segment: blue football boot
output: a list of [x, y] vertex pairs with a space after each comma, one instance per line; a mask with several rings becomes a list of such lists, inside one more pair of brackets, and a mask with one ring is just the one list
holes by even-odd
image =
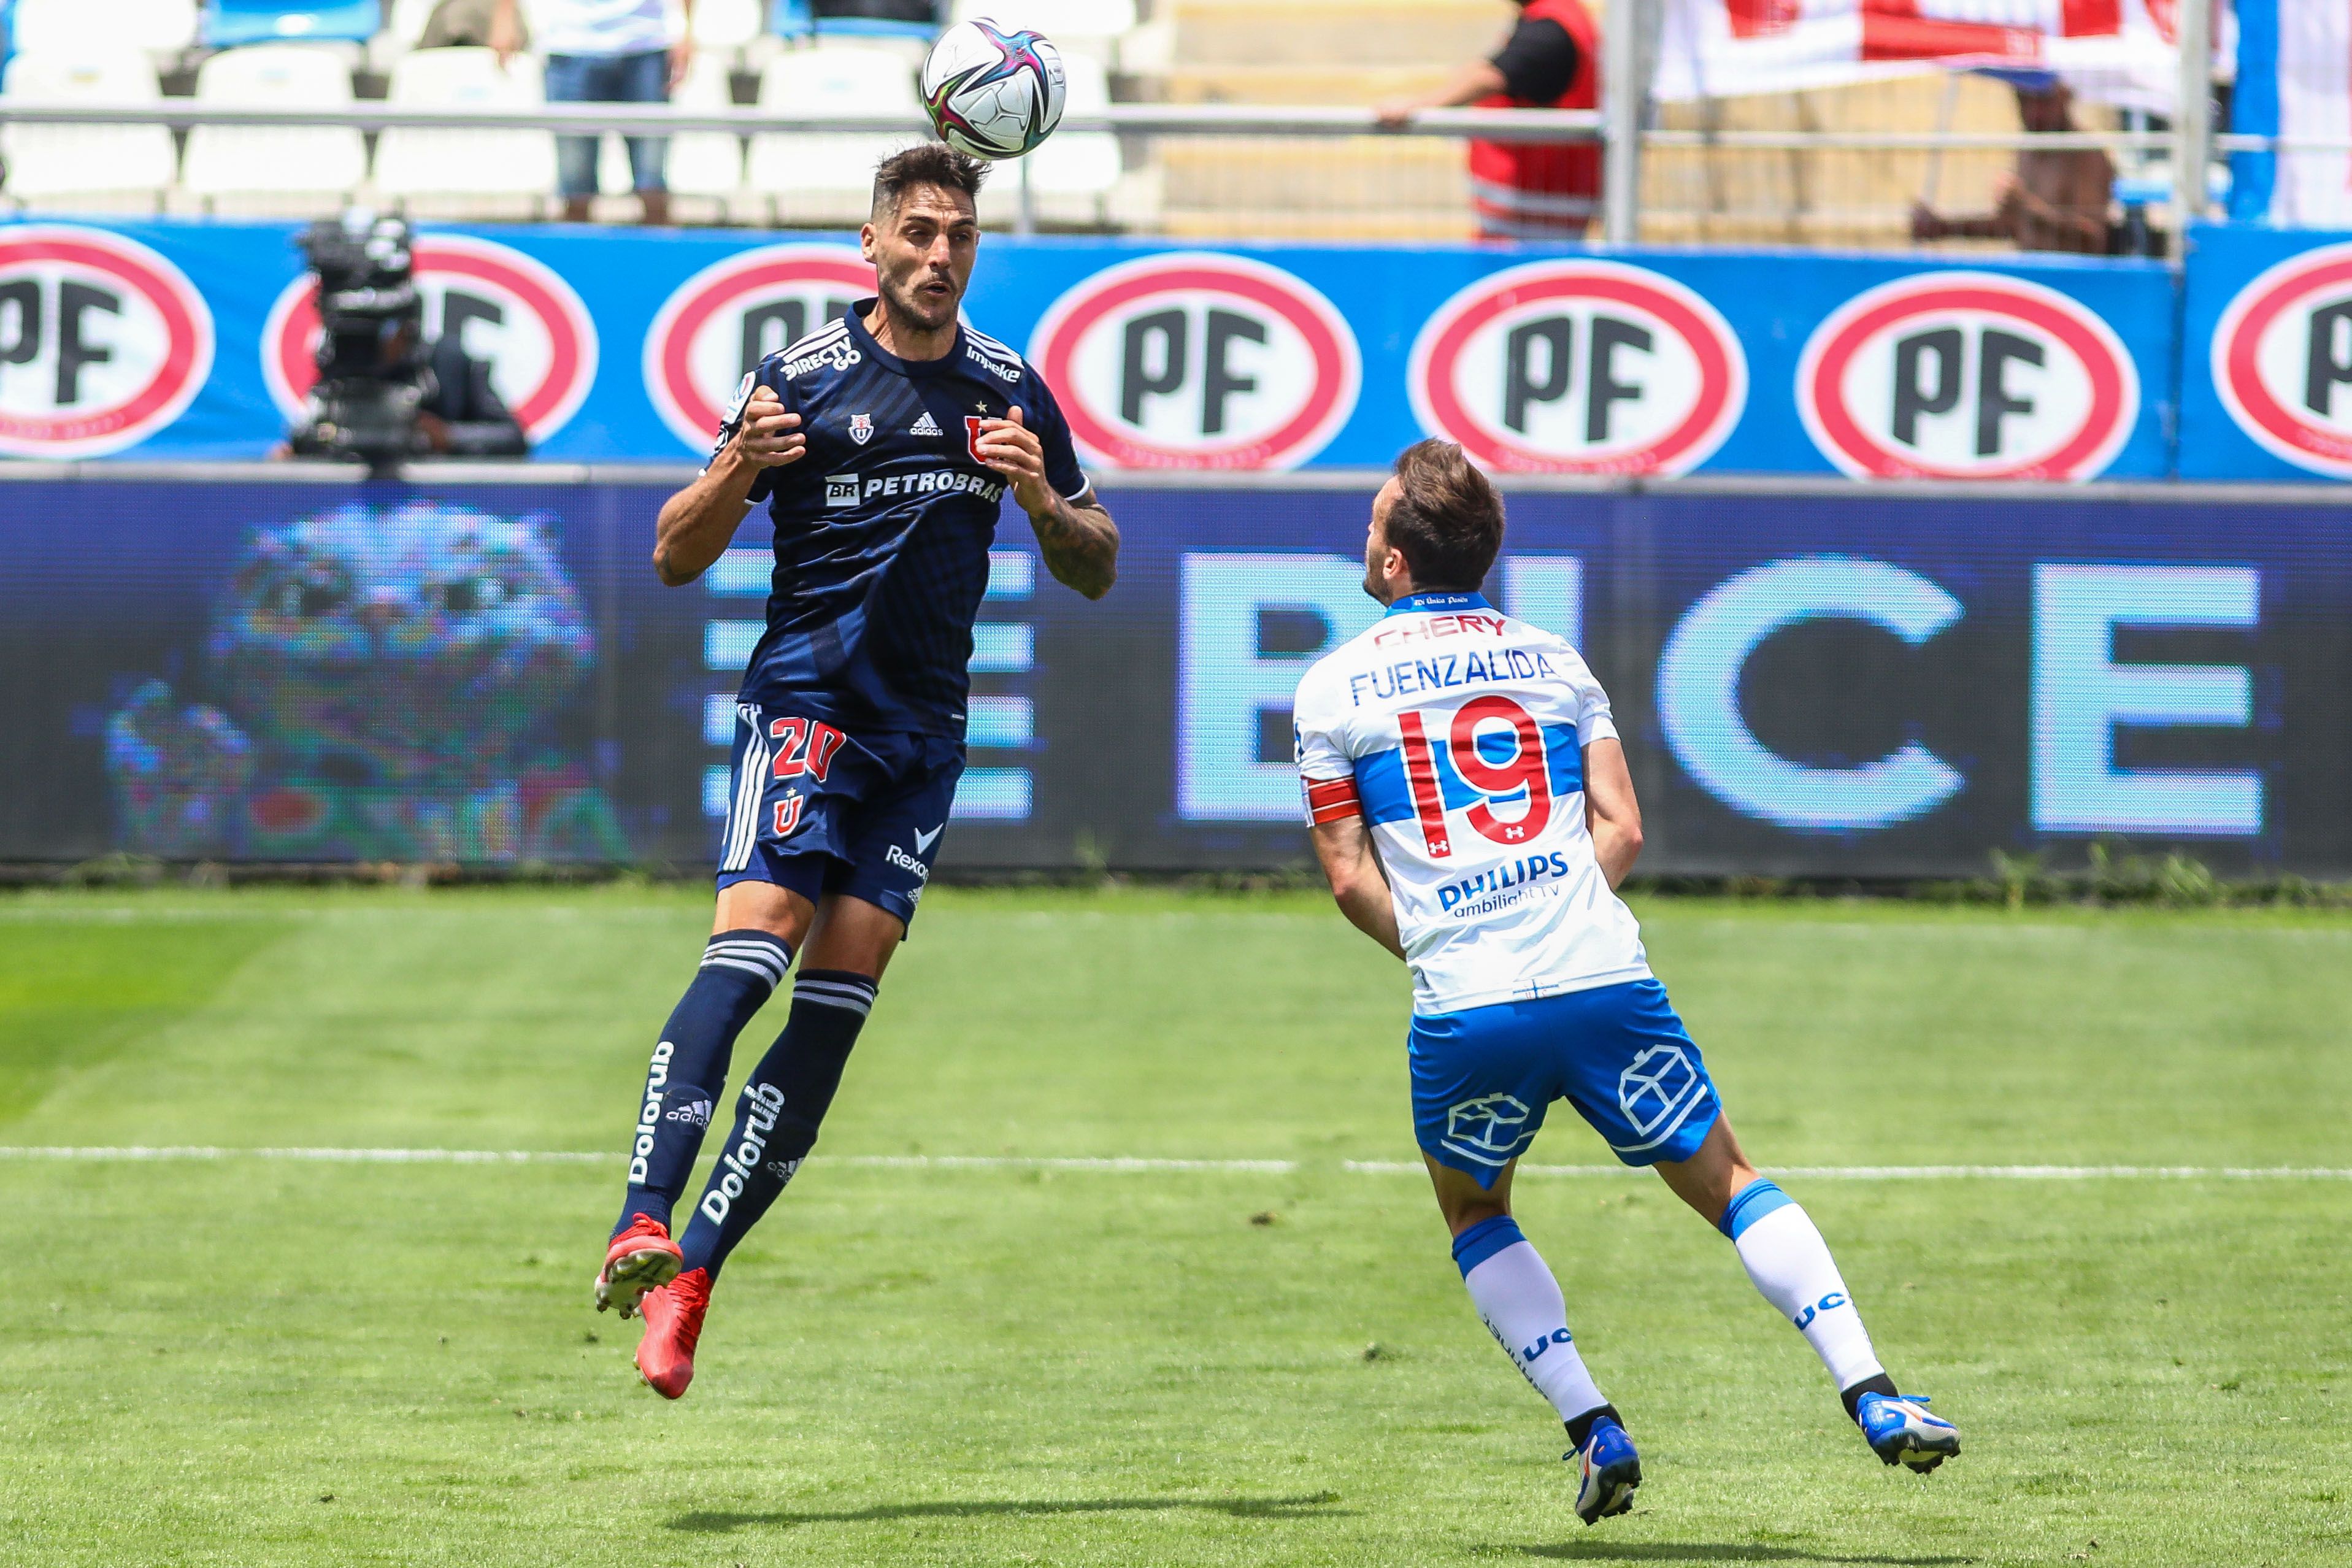
[[1890, 1395], [1870, 1392], [1860, 1396], [1855, 1418], [1871, 1447], [1889, 1466], [1900, 1463], [1921, 1474], [1931, 1471], [1961, 1450], [1956, 1426], [1927, 1411], [1927, 1396]]
[[1619, 1423], [1605, 1416], [1595, 1421], [1583, 1446], [1563, 1456], [1563, 1459], [1578, 1466], [1579, 1482], [1574, 1510], [1589, 1527], [1601, 1518], [1628, 1512], [1642, 1478], [1639, 1457], [1630, 1437]]

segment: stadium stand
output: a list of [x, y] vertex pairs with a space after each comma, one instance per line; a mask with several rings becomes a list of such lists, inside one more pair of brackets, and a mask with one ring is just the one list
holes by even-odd
[[[6, 193], [15, 205], [62, 210], [160, 210], [176, 177], [176, 153], [171, 132], [163, 126], [7, 125], [0, 126], [0, 154], [6, 162]], [[162, 97], [156, 69], [142, 48], [127, 46], [107, 54], [93, 47], [69, 53], [18, 53], [0, 78], [0, 94], [23, 102], [118, 106], [152, 102]]]
[[[751, 138], [747, 174], [750, 189], [763, 198], [772, 221], [855, 223], [863, 220], [870, 201], [870, 171], [880, 159], [918, 139], [912, 132], [835, 132], [804, 135], [764, 133]], [[762, 74], [758, 102], [763, 107], [847, 115], [919, 114], [921, 105], [911, 68], [904, 56], [894, 50], [845, 42], [788, 51], [769, 62]]]
[[[535, 216], [555, 183], [555, 156], [552, 134], [542, 131], [394, 129], [378, 138], [374, 184], [380, 195], [402, 201], [419, 216]], [[419, 49], [400, 58], [392, 74], [387, 99], [397, 104], [528, 110], [543, 102], [539, 60], [518, 54], [503, 68], [488, 47]]]
[[[1459, 62], [1492, 51], [1507, 26], [1508, 13], [1490, 0], [1171, 0], [1164, 6], [1168, 59], [1152, 89], [1171, 102], [1364, 105], [1381, 97], [1435, 85]], [[1171, 234], [1206, 237], [1242, 231], [1278, 236], [1457, 239], [1471, 232], [1463, 148], [1451, 141], [1366, 137], [1307, 142], [1242, 138], [1160, 138], [1154, 153], [1161, 181], [1160, 225]]]
[[[367, 177], [367, 153], [361, 132], [345, 127], [268, 127], [199, 126], [189, 132], [182, 174], [182, 190], [209, 211], [299, 213], [331, 210], [360, 190]], [[353, 101], [351, 70], [338, 51], [310, 45], [268, 44], [226, 51], [205, 61], [196, 77], [198, 100], [242, 105], [334, 109]]]

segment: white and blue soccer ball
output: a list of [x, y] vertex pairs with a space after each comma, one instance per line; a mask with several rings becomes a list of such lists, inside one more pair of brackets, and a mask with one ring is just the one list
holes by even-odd
[[1066, 104], [1066, 74], [1057, 48], [1039, 33], [1004, 27], [987, 18], [974, 18], [953, 26], [940, 37], [925, 61], [921, 76], [922, 97], [935, 130], [946, 143], [971, 156], [992, 161], [1022, 156], [1042, 144], [1060, 122]]

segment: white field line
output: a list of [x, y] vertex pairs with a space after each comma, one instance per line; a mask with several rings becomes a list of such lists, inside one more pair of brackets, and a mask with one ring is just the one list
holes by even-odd
[[[391, 1148], [164, 1146], [0, 1146], [0, 1160], [108, 1163], [251, 1160], [334, 1163], [538, 1164], [593, 1165], [619, 1163], [618, 1154], [590, 1152]], [[2352, 1180], [2352, 1167], [2086, 1165], [1952, 1165], [1767, 1166], [1766, 1174], [1808, 1180], [1972, 1180], [2078, 1181], [2105, 1179]], [[1037, 1170], [1114, 1173], [1182, 1173], [1282, 1174], [1303, 1168], [1294, 1160], [910, 1154], [818, 1156], [823, 1162], [856, 1168], [921, 1170]], [[1614, 1164], [1573, 1165], [1522, 1163], [1519, 1174], [1540, 1177], [1637, 1177], [1641, 1170]], [[1424, 1166], [1410, 1162], [1344, 1161], [1339, 1168], [1352, 1174], [1422, 1174]]]

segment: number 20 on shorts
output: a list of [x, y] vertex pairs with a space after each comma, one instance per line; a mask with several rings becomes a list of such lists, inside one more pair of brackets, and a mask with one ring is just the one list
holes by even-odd
[[[788, 715], [772, 720], [769, 727], [769, 736], [777, 742], [772, 770], [773, 779], [780, 782], [806, 774], [822, 784], [845, 738], [842, 732], [819, 721]], [[804, 800], [797, 792], [776, 803], [773, 809], [773, 836], [782, 839], [797, 829]]]
[[[1453, 713], [1445, 742], [1452, 766], [1483, 797], [1471, 805], [1465, 816], [1473, 830], [1496, 844], [1517, 845], [1536, 837], [1548, 826], [1552, 807], [1549, 763], [1540, 725], [1519, 703], [1497, 694], [1467, 700]], [[1428, 854], [1433, 858], [1450, 858], [1453, 848], [1433, 749], [1429, 735], [1429, 721], [1445, 721], [1444, 712], [1407, 710], [1399, 715], [1407, 779]], [[1478, 746], [1480, 725], [1498, 721], [1508, 724], [1512, 752], [1501, 762], [1492, 761]], [[1525, 793], [1526, 809], [1508, 821], [1496, 814], [1491, 802]]]

